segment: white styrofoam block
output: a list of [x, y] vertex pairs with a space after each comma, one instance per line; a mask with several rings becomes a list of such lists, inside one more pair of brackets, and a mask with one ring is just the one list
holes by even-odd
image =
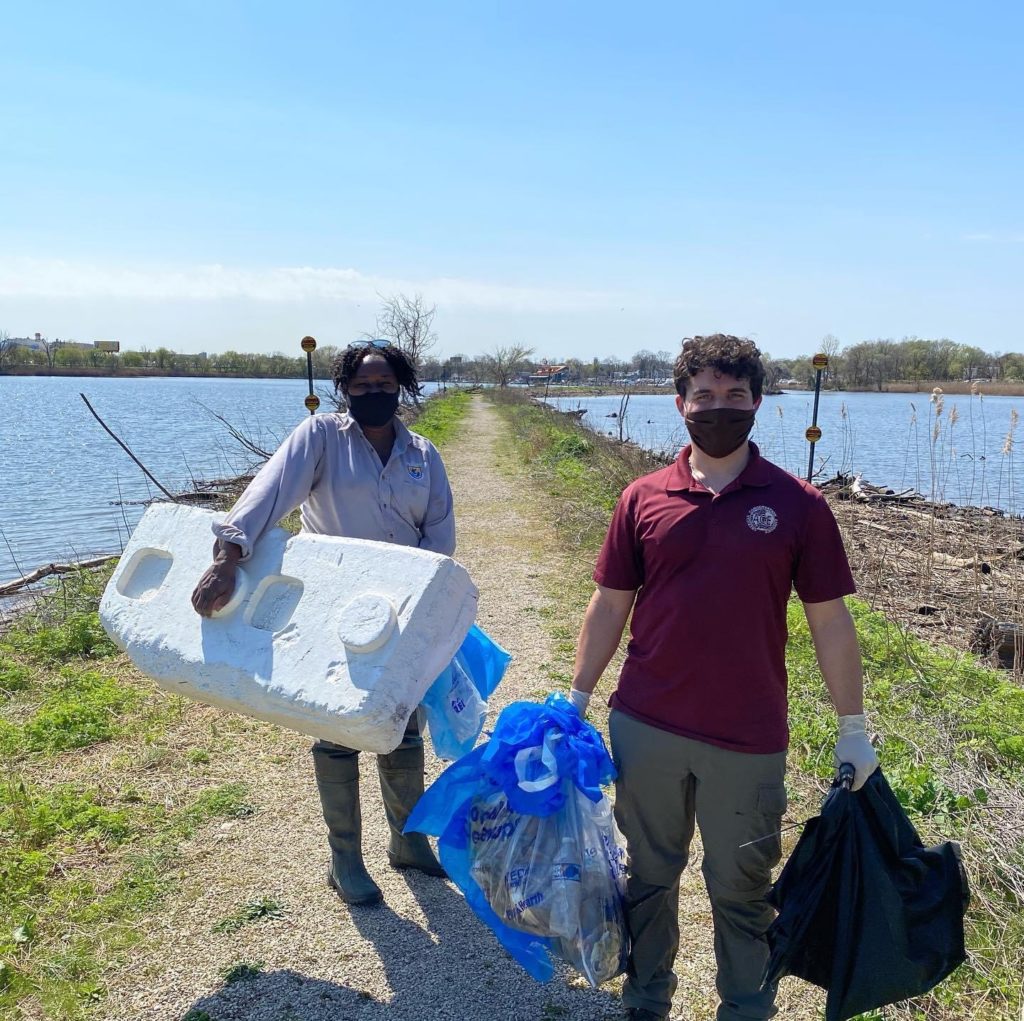
[[211, 561], [211, 523], [223, 516], [181, 505], [151, 505], [136, 528], [101, 600], [100, 615], [106, 631], [144, 673], [175, 693], [354, 748], [383, 753], [398, 747], [410, 716], [433, 681], [449, 663], [475, 619], [478, 593], [465, 569], [449, 557], [400, 545], [302, 533], [294, 537], [276, 527], [259, 540], [249, 561], [238, 567], [238, 583], [230, 603], [212, 618], [201, 618], [190, 605], [191, 592]]

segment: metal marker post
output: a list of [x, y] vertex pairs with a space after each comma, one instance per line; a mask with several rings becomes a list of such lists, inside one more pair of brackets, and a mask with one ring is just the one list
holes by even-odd
[[817, 425], [817, 419], [821, 384], [822, 372], [828, 365], [828, 357], [824, 354], [816, 354], [812, 360], [812, 366], [816, 369], [815, 392], [811, 426], [805, 431], [805, 437], [810, 445], [810, 449], [807, 476], [807, 483], [812, 482], [815, 448], [815, 444], [822, 438], [822, 431]]
[[314, 351], [317, 345], [315, 339], [310, 336], [305, 336], [301, 342], [301, 348], [306, 353], [307, 361], [307, 371], [309, 392], [304, 401], [304, 405], [309, 411], [311, 415], [314, 415], [320, 404], [320, 400], [314, 393], [312, 352]]

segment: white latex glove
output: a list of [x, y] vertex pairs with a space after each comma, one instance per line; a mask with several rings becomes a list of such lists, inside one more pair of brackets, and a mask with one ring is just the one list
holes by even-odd
[[572, 687], [568, 696], [569, 700], [577, 711], [581, 719], [584, 719], [591, 698], [591, 694]]
[[834, 761], [836, 768], [847, 762], [855, 768], [855, 774], [852, 790], [859, 790], [879, 765], [877, 756], [866, 733], [866, 718], [864, 714], [839, 716], [839, 736], [834, 754]]

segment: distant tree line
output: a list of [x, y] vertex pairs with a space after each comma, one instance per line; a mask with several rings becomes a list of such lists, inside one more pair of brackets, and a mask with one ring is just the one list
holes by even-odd
[[[820, 352], [829, 356], [829, 365], [824, 374], [824, 385], [837, 389], [883, 389], [886, 384], [901, 381], [999, 380], [1024, 382], [1024, 354], [988, 352], [976, 346], [960, 344], [947, 339], [934, 340], [912, 337], [900, 340], [882, 339], [860, 342], [844, 348], [834, 336], [826, 334], [816, 352], [789, 358], [777, 358], [764, 353], [767, 389], [775, 389], [784, 384], [814, 385], [813, 355]], [[534, 350], [523, 347], [505, 347], [481, 356], [457, 355], [447, 359], [427, 358], [422, 364], [424, 378], [505, 384], [531, 376], [535, 379], [551, 366], [565, 366], [562, 378], [569, 383], [612, 384], [625, 381], [656, 384], [671, 379], [676, 352], [642, 349], [627, 359], [614, 357], [586, 360], [577, 359], [533, 358]]]
[[[897, 340], [889, 338], [864, 341], [843, 347], [833, 335], [825, 335], [818, 351], [829, 355], [829, 365], [824, 374], [825, 384], [836, 389], [884, 389], [887, 384], [899, 381], [969, 381], [974, 380], [1024, 382], [1024, 353], [985, 352], [982, 348], [945, 339], [932, 340], [912, 336]], [[809, 384], [813, 381], [812, 354], [792, 359], [770, 359], [775, 379], [791, 378]]]
[[[421, 296], [384, 298], [374, 332], [364, 336], [385, 336], [411, 353], [419, 364], [421, 379], [473, 384], [491, 383], [503, 386], [525, 381], [579, 384], [612, 385], [626, 383], [656, 385], [670, 383], [677, 351], [641, 349], [629, 357], [579, 358], [537, 357], [534, 348], [518, 343], [499, 346], [484, 354], [441, 357], [432, 353], [437, 341], [432, 325], [436, 309], [425, 305]], [[824, 385], [836, 389], [882, 389], [896, 381], [1024, 381], [1024, 354], [993, 352], [947, 339], [934, 340], [915, 337], [863, 341], [844, 347], [831, 333], [823, 338], [817, 350], [829, 356], [829, 365], [824, 374]], [[128, 350], [116, 354], [68, 341], [43, 339], [36, 349], [16, 343], [0, 330], [0, 371], [22, 367], [49, 370], [90, 369], [114, 374], [126, 370], [194, 375], [300, 378], [306, 375], [306, 356], [237, 352], [186, 354], [167, 348]], [[813, 352], [793, 358], [777, 358], [765, 353], [768, 390], [787, 384], [814, 385]], [[332, 363], [342, 348], [323, 344], [313, 354], [314, 374], [319, 379], [330, 378]]]
[[535, 357], [535, 350], [524, 345], [515, 344], [499, 347], [480, 355], [457, 354], [448, 358], [428, 357], [421, 362], [421, 374], [424, 379], [438, 380], [445, 379], [475, 384], [490, 383], [505, 385], [515, 382], [525, 382], [532, 376], [535, 382], [550, 374], [555, 382], [609, 384], [625, 381], [651, 383], [671, 382], [675, 353], [663, 350], [654, 352], [643, 348], [628, 358], [612, 357], [585, 359], [575, 358]]
[[[86, 369], [116, 374], [125, 370], [144, 370], [170, 374], [199, 375], [238, 375], [260, 377], [300, 377], [306, 374], [306, 355], [288, 356], [280, 353], [258, 354], [229, 351], [219, 354], [183, 354], [162, 346], [152, 350], [144, 348], [113, 353], [68, 341], [40, 341], [41, 347], [34, 348], [11, 342], [0, 353], [0, 369], [34, 368], [48, 371]], [[329, 375], [330, 360], [338, 349], [325, 346], [315, 352], [315, 362], [319, 376]]]
[[[279, 352], [268, 354], [245, 353], [232, 350], [219, 354], [182, 354], [164, 346], [113, 353], [91, 345], [42, 337], [29, 343], [18, 343], [0, 329], [0, 372], [15, 368], [71, 371], [85, 369], [113, 374], [123, 370], [186, 375], [217, 375], [288, 378], [303, 377], [308, 373], [305, 353], [289, 355]], [[437, 339], [432, 327], [437, 306], [428, 306], [421, 295], [382, 295], [374, 331], [363, 334], [364, 338], [376, 337], [390, 339], [421, 364]], [[331, 365], [342, 349], [332, 345], [319, 345], [313, 353], [314, 376], [320, 379], [331, 378]]]

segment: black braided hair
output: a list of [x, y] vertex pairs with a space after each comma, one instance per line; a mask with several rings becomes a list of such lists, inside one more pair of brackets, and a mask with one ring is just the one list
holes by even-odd
[[366, 357], [373, 355], [383, 357], [394, 372], [400, 388], [411, 398], [417, 397], [420, 391], [415, 364], [409, 356], [397, 346], [392, 344], [385, 347], [369, 345], [353, 345], [348, 347], [332, 362], [332, 379], [335, 390], [344, 394], [350, 381]]

